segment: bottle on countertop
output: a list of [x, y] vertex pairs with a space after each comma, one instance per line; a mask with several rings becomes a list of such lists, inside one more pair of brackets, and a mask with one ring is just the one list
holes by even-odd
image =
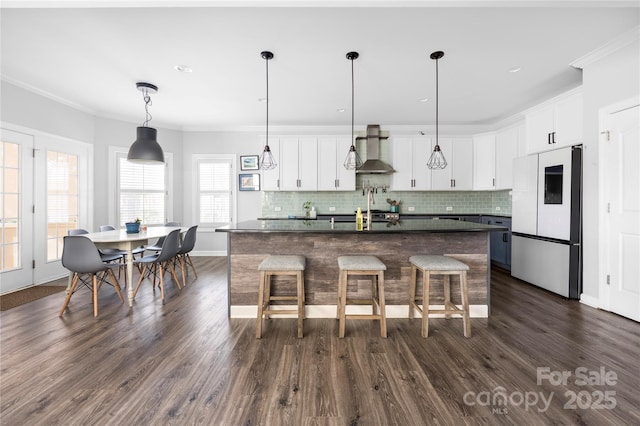
[[356, 217], [356, 230], [359, 231], [363, 231], [363, 215], [360, 207], [357, 208]]
[[315, 206], [312, 206], [310, 212], [310, 219], [315, 219], [317, 218], [317, 214], [315, 208]]

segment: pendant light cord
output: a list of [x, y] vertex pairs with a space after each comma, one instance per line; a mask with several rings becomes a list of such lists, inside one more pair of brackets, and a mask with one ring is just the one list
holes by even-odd
[[269, 138], [268, 140], [269, 132], [268, 126], [269, 120], [269, 68], [268, 64], [269, 62], [269, 58], [265, 58], [266, 68], [266, 140], [265, 144], [267, 148], [269, 145]]
[[354, 92], [354, 60], [352, 57], [351, 62], [351, 102], [352, 106], [351, 111], [352, 120], [351, 121], [351, 132], [352, 140], [351, 138], [352, 144], [350, 145], [354, 146]]
[[143, 127], [149, 127], [147, 126], [152, 117], [152, 116], [149, 111], [149, 106], [153, 104], [152, 103], [151, 98], [148, 92], [149, 91], [145, 89], [143, 92], [143, 97], [145, 104], [146, 119], [145, 120], [143, 124]]
[[436, 146], [438, 146], [439, 140], [439, 107], [439, 86], [438, 65], [439, 59], [436, 59]]

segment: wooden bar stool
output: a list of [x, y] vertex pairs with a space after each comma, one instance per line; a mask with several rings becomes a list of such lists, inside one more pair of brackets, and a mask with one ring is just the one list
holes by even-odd
[[[257, 319], [256, 338], [262, 338], [262, 323], [263, 315], [267, 320], [271, 314], [288, 314], [295, 313], [295, 310], [287, 309], [270, 309], [270, 301], [297, 301], [298, 334], [298, 338], [303, 338], [303, 320], [305, 316], [304, 307], [305, 294], [304, 293], [304, 273], [306, 262], [306, 257], [298, 255], [271, 255], [262, 261], [258, 268], [260, 275]], [[271, 296], [271, 276], [284, 275], [295, 276], [297, 284], [296, 296]]]
[[[387, 266], [375, 256], [341, 256], [338, 258], [339, 270], [339, 284], [337, 314], [339, 321], [339, 337], [344, 339], [345, 331], [345, 323], [346, 319], [365, 319], [380, 320], [381, 336], [386, 339], [387, 335], [384, 290], [384, 272]], [[371, 299], [347, 299], [347, 291], [348, 279], [350, 275], [358, 275], [371, 276], [371, 289], [372, 295]], [[372, 314], [354, 314], [346, 315], [346, 304], [358, 305], [371, 304], [372, 308]]]
[[[449, 319], [451, 314], [457, 314], [462, 315], [464, 332], [464, 337], [470, 337], [471, 332], [467, 278], [468, 265], [451, 257], [434, 255], [414, 255], [409, 258], [412, 265], [412, 271], [410, 285], [409, 319], [413, 319], [415, 309], [422, 314], [422, 330], [421, 335], [426, 338], [428, 335], [428, 319], [430, 314], [445, 314], [445, 318]], [[429, 299], [430, 277], [433, 275], [444, 275], [444, 309], [429, 309]], [[459, 276], [461, 288], [462, 310], [453, 304], [450, 299], [450, 278], [453, 274]], [[416, 282], [418, 269], [423, 273], [423, 297], [416, 297]], [[418, 300], [422, 300], [423, 304], [422, 309], [418, 305]]]

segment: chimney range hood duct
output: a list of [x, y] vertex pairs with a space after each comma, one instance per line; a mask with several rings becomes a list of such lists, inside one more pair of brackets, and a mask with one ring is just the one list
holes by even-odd
[[380, 145], [380, 125], [368, 125], [367, 127], [366, 146], [367, 160], [363, 163], [361, 167], [357, 169], [356, 173], [361, 174], [388, 174], [396, 171], [389, 165], [379, 159]]

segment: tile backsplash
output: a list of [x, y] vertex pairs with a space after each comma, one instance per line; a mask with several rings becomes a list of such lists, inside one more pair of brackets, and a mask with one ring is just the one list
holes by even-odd
[[[400, 213], [453, 214], [488, 214], [511, 215], [511, 190], [493, 191], [392, 191], [388, 190], [385, 194], [380, 187], [374, 197], [375, 203], [371, 209], [388, 210], [389, 206], [386, 199], [401, 201], [400, 208]], [[262, 217], [277, 217], [300, 216], [304, 215], [303, 203], [308, 201], [315, 207], [318, 214], [351, 214], [359, 207], [366, 211], [367, 203], [367, 198], [361, 190], [342, 192], [325, 191], [321, 192], [262, 192]], [[378, 185], [372, 179], [370, 185]], [[415, 211], [409, 211], [409, 207], [414, 207]], [[335, 207], [335, 211], [331, 211], [330, 207]], [[451, 210], [446, 209], [451, 206]]]

